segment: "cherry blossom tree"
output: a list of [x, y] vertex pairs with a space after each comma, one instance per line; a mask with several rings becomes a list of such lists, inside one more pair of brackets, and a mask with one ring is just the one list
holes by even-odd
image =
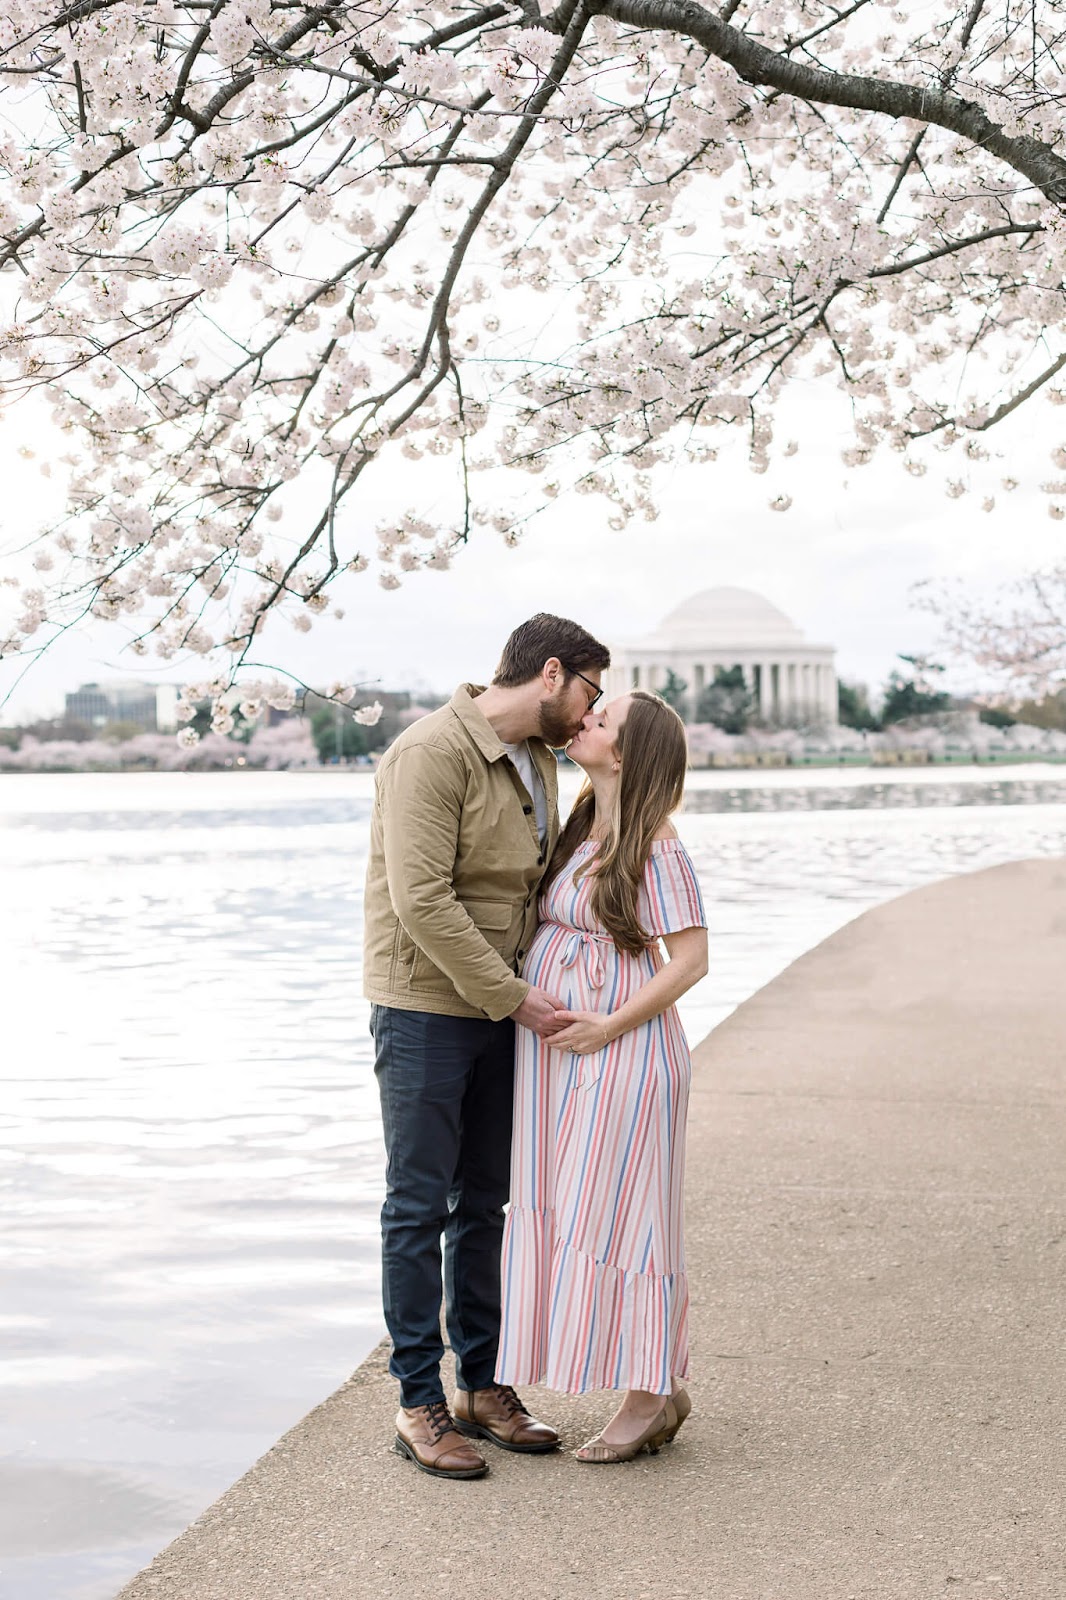
[[[386, 589], [415, 567], [445, 567], [477, 529], [517, 542], [539, 509], [570, 490], [605, 498], [613, 527], [654, 513], [654, 469], [669, 458], [708, 462], [729, 430], [742, 429], [756, 473], [775, 460], [774, 409], [789, 382], [821, 375], [844, 388], [854, 419], [851, 466], [887, 447], [916, 475], [943, 449], [951, 495], [979, 482], [996, 423], [1039, 398], [1062, 403], [1066, 172], [1060, 116], [1066, 17], [1052, 0], [933, 0], [919, 9], [873, 0], [724, 0], [715, 11], [692, 0], [575, 0], [448, 4], [425, 0], [8, 0], [0, 26], [0, 254], [7, 299], [0, 339], [9, 400], [44, 392], [67, 441], [67, 514], [44, 534], [2, 650], [32, 652], [84, 614], [125, 621], [134, 653], [200, 653], [206, 672], [189, 696], [213, 695], [218, 730], [280, 692], [252, 676], [265, 619], [278, 612], [304, 631], [333, 604], [346, 575], [371, 569]], [[1066, 509], [1066, 439], [1047, 487], [1056, 517]]]
[[918, 586], [918, 603], [938, 616], [943, 630], [945, 647], [955, 659], [971, 663], [981, 669], [992, 688], [988, 697], [992, 702], [1011, 704], [1029, 697], [1038, 700], [1066, 685], [1066, 565], [1023, 576], [989, 600], [980, 600], [959, 583]]

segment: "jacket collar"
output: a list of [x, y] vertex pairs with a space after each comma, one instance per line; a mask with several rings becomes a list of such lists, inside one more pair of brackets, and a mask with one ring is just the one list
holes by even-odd
[[[468, 683], [459, 685], [452, 697], [449, 706], [486, 760], [491, 763], [506, 756], [508, 751], [474, 701], [474, 697], [482, 692], [482, 687]], [[545, 845], [546, 854], [550, 857], [560, 833], [560, 820], [558, 814], [558, 768], [555, 755], [541, 739], [531, 738], [529, 742], [532, 757], [544, 784], [548, 801], [549, 835]]]
[[474, 697], [483, 692], [483, 686], [465, 683], [457, 688], [450, 702], [451, 709], [459, 719], [481, 753], [489, 763], [507, 756], [506, 748], [486, 718], [474, 702]]
[[[509, 752], [475, 702], [475, 697], [483, 692], [483, 687], [474, 684], [464, 683], [457, 688], [450, 702], [450, 707], [459, 719], [487, 761], [492, 762], [506, 756]], [[535, 761], [539, 753], [542, 758], [539, 764], [546, 770], [556, 770], [555, 758], [547, 745], [536, 736], [530, 736], [528, 742]]]

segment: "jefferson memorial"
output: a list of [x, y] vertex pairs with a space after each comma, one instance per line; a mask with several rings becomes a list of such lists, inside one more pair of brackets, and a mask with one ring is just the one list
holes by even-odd
[[702, 690], [714, 681], [716, 669], [741, 668], [759, 720], [771, 724], [814, 722], [835, 725], [838, 719], [837, 688], [833, 646], [810, 642], [787, 616], [759, 594], [739, 587], [717, 587], [698, 593], [671, 611], [652, 634], [616, 651], [605, 681], [609, 698], [636, 687], [663, 691], [671, 671], [685, 686], [686, 710], [691, 718]]

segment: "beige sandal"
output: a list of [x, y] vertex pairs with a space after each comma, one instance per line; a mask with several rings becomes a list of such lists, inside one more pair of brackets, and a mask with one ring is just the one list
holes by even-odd
[[583, 1463], [598, 1464], [610, 1464], [630, 1461], [646, 1449], [649, 1454], [657, 1454], [664, 1443], [676, 1433], [679, 1424], [673, 1399], [667, 1398], [664, 1408], [638, 1438], [626, 1445], [615, 1447], [607, 1444], [599, 1434], [585, 1443], [576, 1453], [576, 1460]]

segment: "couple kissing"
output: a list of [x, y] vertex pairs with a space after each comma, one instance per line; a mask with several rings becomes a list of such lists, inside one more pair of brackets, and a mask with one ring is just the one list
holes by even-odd
[[[600, 683], [610, 652], [575, 622], [541, 613], [515, 629], [489, 686], [462, 685], [447, 705], [408, 728], [385, 753], [378, 768], [365, 902], [364, 991], [369, 1000], [387, 1160], [382, 1263], [384, 1311], [400, 1393], [395, 1448], [421, 1470], [442, 1478], [477, 1478], [489, 1471], [480, 1443], [536, 1455], [559, 1447], [557, 1431], [531, 1416], [515, 1386], [542, 1383], [562, 1393], [614, 1390], [620, 1402], [599, 1433], [575, 1453], [583, 1464], [621, 1463], [672, 1440], [688, 1415], [688, 1301], [683, 1232], [684, 1143], [691, 1061], [675, 1003], [707, 970], [706, 921], [695, 871], [670, 819], [682, 800], [688, 751], [681, 719], [662, 698], [636, 689], [605, 704]], [[564, 748], [586, 778], [565, 826], [558, 817], [556, 749]], [[442, 1387], [441, 1299], [457, 1377], [450, 1404]]]

